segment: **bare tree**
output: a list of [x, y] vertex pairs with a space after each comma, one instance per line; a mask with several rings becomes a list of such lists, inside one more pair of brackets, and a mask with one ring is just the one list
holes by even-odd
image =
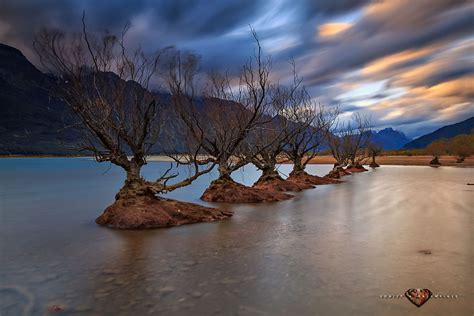
[[352, 115], [351, 120], [341, 125], [341, 128], [337, 128], [335, 132], [331, 136], [330, 134], [328, 143], [330, 147], [332, 155], [336, 160], [339, 166], [359, 167], [362, 161], [365, 157], [367, 145], [369, 144], [371, 133], [371, 121], [369, 116], [361, 113], [356, 113]]
[[383, 149], [382, 145], [372, 140], [367, 143], [367, 148], [368, 154], [372, 159], [372, 160], [369, 166], [372, 168], [376, 168], [381, 166], [376, 162], [376, 157], [380, 155], [382, 153]]
[[358, 112], [352, 115], [353, 124], [349, 121], [344, 132], [344, 137], [346, 140], [344, 143], [349, 161], [351, 167], [360, 167], [363, 159], [366, 158], [366, 148], [369, 143], [371, 134], [371, 120], [369, 116]]
[[[238, 78], [232, 78], [226, 73], [213, 72], [208, 75], [207, 84], [202, 93], [197, 95], [198, 85], [196, 81], [197, 67], [197, 59], [191, 55], [177, 52], [173, 55], [169, 63], [166, 78], [172, 97], [174, 105], [193, 138], [201, 144], [201, 150], [208, 160], [218, 165], [219, 178], [212, 183], [211, 187], [219, 185], [230, 184], [237, 185], [230, 176], [234, 171], [252, 162], [253, 158], [265, 148], [271, 144], [261, 147], [254, 146], [251, 138], [257, 128], [263, 128], [273, 120], [271, 91], [273, 87], [270, 78], [271, 60], [263, 56], [262, 49], [256, 33], [252, 29], [252, 34], [256, 43], [256, 53], [241, 69]], [[209, 200], [214, 198], [206, 198], [206, 191], [202, 198]]]
[[429, 164], [435, 166], [441, 165], [441, 163], [439, 159], [441, 155], [446, 153], [447, 147], [447, 142], [445, 139], [441, 139], [433, 142], [427, 146], [425, 151], [433, 156], [433, 158], [430, 162]]
[[84, 141], [79, 145], [80, 150], [92, 153], [98, 162], [110, 162], [124, 169], [127, 176], [125, 183], [116, 197], [116, 201], [123, 200], [131, 201], [141, 198], [147, 198], [150, 202], [158, 202], [154, 194], [168, 192], [187, 185], [200, 176], [213, 168], [212, 164], [204, 168], [194, 159], [194, 169], [188, 177], [172, 184], [167, 183], [178, 176], [178, 172], [172, 173], [173, 165], [155, 180], [151, 181], [145, 180], [141, 175], [141, 169], [147, 162], [147, 158], [153, 146], [159, 141], [160, 129], [166, 117], [161, 116], [161, 101], [148, 90], [150, 83], [157, 71], [162, 51], [147, 55], [139, 48], [131, 51], [125, 47], [125, 36], [129, 26], [124, 27], [122, 35], [118, 36], [107, 33], [102, 36], [96, 36], [86, 31], [85, 19], [83, 15], [83, 29], [81, 34], [66, 34], [60, 31], [44, 30], [38, 34], [35, 43], [35, 48], [44, 67], [58, 77], [54, 93], [68, 105], [78, 119], [76, 126], [82, 130]]
[[273, 90], [272, 98], [273, 120], [261, 126], [253, 131], [250, 136], [251, 145], [257, 154], [253, 155], [252, 162], [263, 173], [254, 185], [256, 187], [267, 188], [280, 191], [297, 191], [302, 189], [294, 183], [286, 181], [281, 177], [277, 169], [277, 164], [284, 153], [284, 150], [289, 140], [297, 130], [297, 125], [290, 121], [286, 116], [286, 112], [291, 106], [291, 96], [297, 87], [288, 87], [281, 85], [277, 85]]
[[304, 87], [300, 86], [301, 80], [294, 72], [294, 85], [295, 89], [291, 92], [289, 106], [287, 107], [286, 116], [293, 126], [288, 130], [290, 134], [284, 147], [284, 151], [288, 160], [293, 162], [293, 170], [290, 174], [290, 179], [297, 177], [309, 177], [305, 170], [307, 165], [317, 154], [322, 144], [329, 134], [338, 114], [338, 109], [328, 109], [321, 105], [314, 102]]

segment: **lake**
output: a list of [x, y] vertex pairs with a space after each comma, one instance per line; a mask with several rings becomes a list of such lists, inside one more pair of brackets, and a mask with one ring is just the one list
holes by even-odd
[[[230, 220], [145, 231], [117, 231], [98, 226], [93, 221], [113, 200], [124, 179], [120, 169], [84, 158], [13, 158], [0, 160], [0, 311], [1, 315], [228, 315], [473, 315], [473, 223], [474, 187], [465, 184], [474, 181], [473, 168], [384, 166], [374, 171], [348, 176], [342, 184], [322, 186], [296, 194], [293, 200], [267, 204], [213, 205], [234, 210], [235, 214]], [[435, 294], [454, 294], [458, 298], [433, 298], [419, 309], [405, 298], [383, 299], [379, 295], [402, 295], [408, 288], [428, 288]], [[215, 174], [209, 174], [187, 187], [171, 193], [168, 197], [208, 205], [198, 199]], [[236, 180], [250, 185], [260, 176], [254, 168], [248, 167], [234, 174]], [[152, 162], [143, 170], [146, 177], [153, 178], [170, 163]], [[308, 172], [324, 176], [332, 166], [327, 165], [309, 165]], [[47, 311], [53, 305], [61, 306], [64, 311]], [[291, 166], [285, 165], [279, 168], [286, 175]]]

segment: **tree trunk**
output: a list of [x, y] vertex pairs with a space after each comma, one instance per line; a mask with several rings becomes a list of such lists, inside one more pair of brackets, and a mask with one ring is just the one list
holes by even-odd
[[148, 183], [141, 176], [141, 166], [136, 164], [131, 164], [127, 170], [126, 168], [127, 177], [123, 186], [120, 190], [116, 195], [116, 200], [123, 199], [134, 199], [142, 197], [155, 197], [155, 194]]
[[376, 155], [373, 154], [372, 157], [372, 161], [369, 166], [369, 167], [374, 168], [380, 167], [378, 163], [376, 161]]
[[262, 174], [259, 179], [258, 181], [279, 180], [283, 180], [278, 172], [279, 171], [276, 171], [274, 167], [267, 167], [263, 169], [262, 170]]
[[218, 167], [219, 175], [218, 180], [223, 181], [231, 181], [233, 182], [231, 175], [232, 171], [230, 169], [227, 164], [219, 164]]
[[298, 174], [306, 172], [304, 170], [305, 168], [302, 162], [303, 157], [298, 157], [293, 160], [294, 165], [293, 170], [291, 173], [292, 174]]

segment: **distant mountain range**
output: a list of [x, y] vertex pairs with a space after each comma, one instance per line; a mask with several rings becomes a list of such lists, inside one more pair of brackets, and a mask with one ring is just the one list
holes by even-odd
[[393, 129], [389, 127], [384, 129], [377, 132], [372, 133], [371, 140], [380, 145], [386, 150], [397, 150], [403, 147], [407, 143], [411, 140], [402, 132]]
[[461, 134], [469, 134], [474, 128], [474, 116], [460, 122], [442, 127], [431, 133], [422, 136], [417, 138], [410, 142], [404, 145], [403, 149], [419, 149], [425, 147], [434, 141], [445, 138], [451, 138]]

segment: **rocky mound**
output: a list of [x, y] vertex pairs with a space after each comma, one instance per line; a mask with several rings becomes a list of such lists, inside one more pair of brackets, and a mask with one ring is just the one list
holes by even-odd
[[303, 171], [303, 172], [291, 172], [287, 180], [288, 181], [293, 182], [304, 188], [312, 188], [316, 185], [336, 184], [341, 182], [327, 177], [321, 177], [313, 175], [311, 175]]
[[354, 166], [349, 166], [346, 168], [346, 172], [347, 171], [351, 173], [364, 172], [369, 170], [365, 168], [361, 165], [356, 165]]
[[218, 179], [218, 180], [213, 181], [203, 194], [201, 198], [202, 200], [212, 202], [244, 203], [250, 203], [269, 202], [286, 200], [294, 197], [293, 195], [278, 191], [253, 187], [248, 187], [231, 180], [222, 180]]
[[106, 209], [103, 214], [96, 219], [97, 224], [117, 229], [137, 229], [160, 228], [202, 222], [209, 222], [226, 219], [232, 216], [232, 212], [203, 206], [191, 203], [148, 196], [131, 199], [119, 199]]
[[291, 191], [295, 191], [293, 192], [304, 190], [302, 189], [306, 188], [293, 181], [288, 181], [284, 179], [279, 175], [275, 174], [276, 175], [264, 176], [262, 175], [258, 180], [258, 181], [254, 183], [253, 187], [256, 188], [265, 190], [286, 192]]
[[347, 175], [351, 175], [351, 172], [347, 171], [347, 170], [340, 166], [337, 166], [326, 175], [325, 178], [334, 179], [339, 179], [339, 178]]

